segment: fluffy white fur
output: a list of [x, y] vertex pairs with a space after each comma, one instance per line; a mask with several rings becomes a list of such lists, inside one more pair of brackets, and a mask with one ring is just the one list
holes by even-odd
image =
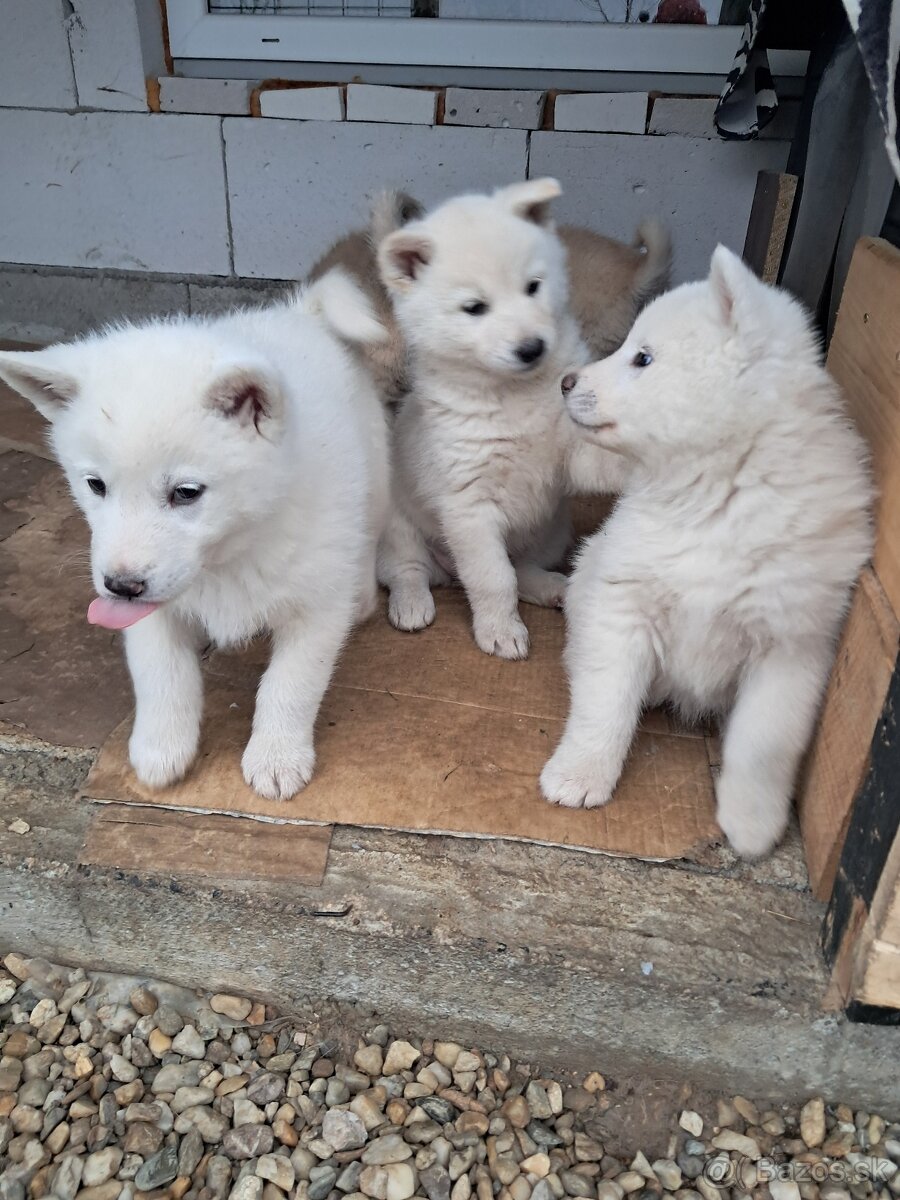
[[604, 805], [612, 796], [644, 705], [669, 700], [690, 716], [709, 711], [727, 715], [717, 793], [719, 824], [739, 855], [753, 858], [769, 852], [784, 834], [797, 768], [811, 735], [851, 588], [871, 549], [870, 509], [873, 489], [864, 444], [845, 416], [838, 390], [825, 370], [805, 314], [787, 294], [762, 285], [730, 251], [717, 248], [708, 281], [682, 286], [644, 310], [620, 351], [563, 382], [568, 409], [586, 440], [619, 453], [628, 470], [625, 489], [606, 527], [585, 544], [566, 601], [571, 709], [561, 743], [543, 771], [541, 785], [548, 800], [573, 807]]
[[[0, 376], [34, 403], [51, 423], [51, 443], [91, 529], [92, 576], [99, 595], [107, 594], [105, 576], [128, 576], [145, 580], [144, 600], [164, 602], [159, 609], [125, 631], [125, 647], [137, 701], [129, 754], [137, 776], [149, 786], [162, 787], [183, 777], [198, 750], [202, 701], [198, 650], [208, 638], [223, 646], [241, 643], [267, 628], [274, 639], [271, 660], [259, 686], [252, 735], [242, 758], [245, 779], [260, 795], [286, 800], [309, 781], [314, 768], [313, 725], [340, 650], [354, 622], [369, 616], [376, 602], [375, 548], [386, 514], [388, 486], [387, 437], [383, 410], [371, 383], [333, 331], [357, 326], [364, 336], [380, 336], [368, 306], [346, 279], [330, 278], [279, 305], [208, 320], [179, 319], [113, 329], [39, 352], [0, 354]], [[182, 484], [203, 485], [205, 492], [191, 505], [172, 504], [173, 489]], [[103, 480], [106, 496], [92, 494], [87, 478]]]
[[[492, 194], [457, 197], [387, 237], [379, 247], [379, 265], [412, 359], [411, 390], [395, 422], [395, 502], [391, 524], [379, 558], [379, 576], [390, 590], [389, 615], [393, 625], [406, 630], [422, 629], [435, 618], [430, 585], [458, 575], [471, 605], [475, 640], [483, 651], [514, 660], [528, 655], [528, 632], [518, 613], [518, 598], [546, 607], [561, 604], [566, 578], [552, 569], [562, 559], [570, 537], [565, 496], [573, 476], [588, 476], [591, 491], [615, 490], [618, 473], [617, 457], [575, 441], [556, 386], [564, 371], [588, 359], [569, 307], [564, 249], [551, 224], [547, 207], [560, 190], [555, 180], [543, 179], [504, 188]], [[543, 352], [532, 361], [523, 361], [523, 354], [540, 343]]]

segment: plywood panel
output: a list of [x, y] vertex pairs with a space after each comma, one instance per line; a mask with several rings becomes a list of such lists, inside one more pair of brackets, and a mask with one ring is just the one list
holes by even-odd
[[829, 899], [848, 825], [852, 804], [866, 774], [873, 731], [880, 716], [897, 657], [900, 626], [872, 569], [864, 569], [839, 646], [822, 713], [799, 792], [798, 806], [812, 890], [818, 899]]

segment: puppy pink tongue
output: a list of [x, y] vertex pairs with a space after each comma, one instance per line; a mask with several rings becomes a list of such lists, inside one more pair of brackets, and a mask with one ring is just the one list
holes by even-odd
[[87, 614], [88, 623], [109, 629], [118, 630], [127, 628], [153, 613], [160, 606], [156, 603], [124, 600], [107, 597], [96, 597], [89, 606]]

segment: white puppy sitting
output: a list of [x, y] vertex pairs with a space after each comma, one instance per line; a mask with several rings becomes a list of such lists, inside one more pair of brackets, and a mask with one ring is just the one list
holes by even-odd
[[566, 599], [571, 710], [561, 742], [540, 778], [547, 799], [567, 806], [602, 806], [612, 797], [644, 705], [669, 700], [690, 717], [707, 712], [727, 713], [717, 794], [719, 823], [737, 853], [752, 858], [769, 852], [784, 833], [798, 764], [809, 741], [852, 585], [870, 553], [872, 484], [864, 444], [844, 414], [839, 392], [825, 370], [805, 313], [786, 293], [764, 286], [728, 249], [716, 249], [708, 281], [682, 286], [644, 310], [619, 352], [563, 380], [566, 405], [586, 440], [620, 453], [628, 471], [624, 491], [606, 527], [585, 544]]
[[375, 548], [387, 508], [387, 437], [383, 410], [371, 383], [328, 324], [361, 337], [382, 337], [365, 301], [344, 276], [331, 275], [303, 295], [272, 307], [209, 320], [176, 319], [114, 329], [42, 351], [0, 354], [0, 375], [50, 419], [52, 445], [91, 529], [92, 577], [99, 596], [88, 610], [90, 621], [125, 632], [125, 648], [137, 701], [129, 757], [141, 782], [159, 788], [182, 778], [197, 753], [203, 700], [198, 650], [208, 638], [223, 646], [242, 643], [266, 628], [273, 633], [272, 657], [259, 688], [252, 734], [243, 756], [244, 778], [262, 796], [286, 800], [309, 781], [314, 767], [313, 725], [340, 650], [354, 622], [370, 615], [376, 601]]
[[[569, 309], [565, 250], [549, 218], [549, 202], [561, 192], [556, 180], [542, 179], [503, 188], [490, 196], [470, 195], [450, 200], [422, 219], [412, 221], [383, 240], [377, 253], [383, 280], [392, 294], [397, 318], [411, 353], [411, 387], [395, 422], [395, 511], [379, 560], [379, 576], [390, 590], [389, 615], [393, 624], [407, 630], [423, 628], [435, 618], [430, 583], [446, 582], [448, 570], [459, 577], [471, 606], [476, 644], [485, 652], [516, 660], [528, 654], [528, 632], [518, 613], [518, 598], [544, 606], [560, 605], [567, 580], [552, 568], [562, 559], [570, 536], [565, 495], [579, 464], [569, 463], [570, 451], [586, 460], [583, 448], [577, 451], [557, 388], [562, 372], [587, 361], [587, 353]], [[591, 491], [615, 490], [618, 470], [615, 456], [594, 451], [589, 469]]]

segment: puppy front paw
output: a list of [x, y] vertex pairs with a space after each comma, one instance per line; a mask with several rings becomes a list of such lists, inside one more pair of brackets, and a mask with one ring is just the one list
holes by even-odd
[[767, 856], [783, 838], [789, 818], [789, 800], [779, 794], [778, 785], [767, 786], [764, 780], [749, 780], [731, 776], [724, 770], [717, 784], [717, 821], [732, 848], [741, 858], [752, 861]]
[[519, 660], [527, 658], [529, 650], [529, 636], [527, 628], [519, 616], [516, 614], [507, 618], [487, 618], [474, 616], [474, 634], [477, 645], [485, 653], [510, 660]]
[[170, 786], [184, 777], [196, 756], [200, 731], [186, 737], [182, 730], [176, 734], [171, 731], [151, 732], [137, 726], [129, 739], [129, 756], [131, 764], [140, 782], [149, 788], [160, 789]]
[[607, 804], [612, 797], [618, 778], [612, 778], [601, 754], [584, 752], [567, 746], [563, 742], [543, 768], [540, 779], [541, 792], [549, 802], [571, 808], [595, 808]]
[[421, 630], [431, 625], [435, 618], [435, 606], [432, 592], [426, 587], [421, 588], [393, 588], [390, 593], [388, 613], [390, 622], [398, 630], [410, 632]]
[[569, 578], [560, 572], [543, 570], [534, 570], [524, 579], [520, 579], [519, 598], [524, 602], [547, 608], [563, 608]]
[[269, 735], [262, 730], [253, 733], [242, 757], [242, 767], [244, 778], [248, 785], [264, 798], [281, 801], [289, 800], [307, 784], [312, 776], [315, 764], [315, 753], [312, 743]]

